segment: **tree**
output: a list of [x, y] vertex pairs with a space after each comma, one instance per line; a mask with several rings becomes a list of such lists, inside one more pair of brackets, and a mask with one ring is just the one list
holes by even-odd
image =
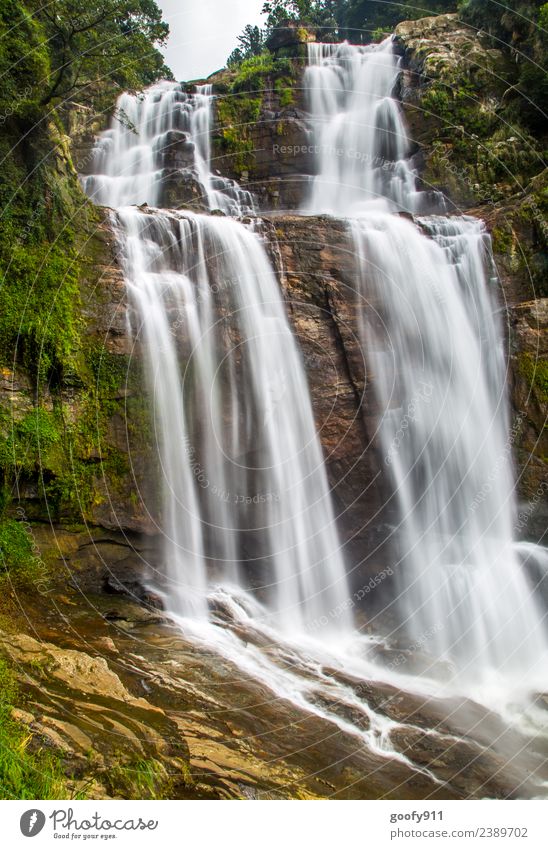
[[341, 0], [267, 0], [263, 6], [262, 12], [267, 15], [267, 27], [270, 31], [290, 21], [299, 21], [320, 26], [332, 26], [336, 21], [336, 11], [341, 5]]
[[347, 37], [351, 40], [356, 40], [360, 38], [364, 41], [369, 41], [373, 32], [380, 30], [387, 32], [392, 31], [399, 22], [435, 14], [457, 11], [457, 0], [402, 0], [391, 2], [384, 0], [346, 0], [341, 11], [341, 24], [345, 29]]
[[87, 0], [85, 6], [78, 0], [51, 0], [47, 3], [31, 0], [30, 4], [35, 20], [42, 24], [50, 52], [51, 75], [41, 99], [42, 105], [72, 98], [77, 95], [81, 98], [84, 92], [90, 93], [94, 86], [107, 83], [121, 89], [139, 88], [163, 76], [171, 76], [157, 47], [164, 44], [170, 30], [162, 20], [162, 12], [153, 0]]
[[237, 39], [239, 46], [230, 54], [227, 64], [230, 65], [236, 64], [246, 59], [256, 55], [260, 55], [264, 49], [264, 33], [259, 27], [248, 24]]

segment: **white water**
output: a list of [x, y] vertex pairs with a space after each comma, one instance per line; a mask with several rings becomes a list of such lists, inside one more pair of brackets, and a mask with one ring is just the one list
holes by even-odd
[[360, 267], [359, 284], [362, 297], [376, 306], [364, 319], [363, 337], [377, 397], [384, 412], [379, 429], [385, 467], [392, 479], [399, 513], [397, 579], [403, 623], [414, 642], [426, 635], [431, 653], [454, 662], [461, 677], [479, 680], [492, 670], [521, 683], [544, 685], [548, 658], [544, 614], [515, 550], [512, 532], [515, 512], [502, 335], [488, 283], [489, 247], [482, 223], [472, 218], [426, 220], [435, 240], [426, 238], [412, 223], [394, 216], [371, 214], [354, 222], [354, 242]]
[[[147, 357], [162, 470], [169, 608], [184, 616], [207, 616], [206, 594], [211, 581], [249, 588], [251, 569], [274, 622], [290, 632], [308, 628], [325, 610], [343, 603], [348, 594], [320, 445], [317, 437], [302, 362], [288, 324], [278, 283], [258, 235], [236, 221], [220, 217], [162, 214], [146, 215], [135, 209], [119, 210], [119, 242], [124, 246], [126, 279], [136, 307]], [[251, 535], [257, 555], [246, 557], [242, 536]], [[342, 629], [349, 623], [342, 614], [333, 625]]]
[[410, 147], [400, 109], [392, 96], [399, 74], [399, 63], [393, 51], [392, 40], [388, 39], [379, 45], [361, 47], [347, 44], [308, 44], [308, 62], [304, 82], [307, 93], [313, 132], [316, 172], [305, 208], [310, 213], [328, 213], [339, 216], [356, 215], [360, 208], [380, 199], [383, 207], [388, 200], [393, 208], [414, 212], [418, 210], [425, 197], [416, 190], [416, 176], [409, 163]]
[[[309, 45], [309, 66], [306, 77], [318, 169], [305, 210], [352, 216], [351, 229], [356, 256], [362, 340], [380, 410], [379, 438], [399, 517], [395, 532], [398, 605], [403, 626], [413, 644], [424, 645], [433, 656], [453, 663], [461, 686], [499, 679], [524, 688], [545, 687], [548, 649], [545, 609], [535, 594], [513, 538], [515, 507], [503, 338], [493, 290], [496, 286], [488, 236], [476, 219], [431, 217], [422, 221], [423, 233], [416, 225], [392, 213], [398, 210], [419, 211], [423, 205], [407, 160], [409, 145], [399, 103], [392, 97], [399, 71], [391, 38], [377, 46]], [[529, 565], [543, 561], [544, 549], [528, 550]]]
[[219, 209], [229, 215], [239, 215], [253, 211], [253, 200], [249, 192], [244, 191], [233, 181], [211, 173], [211, 145], [210, 140], [213, 97], [210, 85], [198, 86], [195, 93], [188, 94], [179, 83], [165, 81], [152, 86], [143, 94], [136, 95], [125, 93], [119, 97], [110, 129], [101, 134], [95, 147], [92, 165], [94, 174], [84, 179], [85, 192], [98, 204], [118, 208], [129, 205], [161, 206], [163, 185], [167, 173], [175, 168], [171, 161], [175, 152], [184, 148], [189, 167], [185, 170], [193, 175], [202, 188], [202, 203], [210, 210]]

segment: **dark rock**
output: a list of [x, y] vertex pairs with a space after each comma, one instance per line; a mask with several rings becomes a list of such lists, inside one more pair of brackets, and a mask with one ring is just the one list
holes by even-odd
[[286, 26], [276, 27], [269, 36], [266, 43], [266, 47], [272, 52], [276, 53], [283, 49], [285, 55], [299, 55], [299, 47], [308, 42], [312, 42], [316, 40], [316, 35], [300, 23], [294, 23], [288, 21]]

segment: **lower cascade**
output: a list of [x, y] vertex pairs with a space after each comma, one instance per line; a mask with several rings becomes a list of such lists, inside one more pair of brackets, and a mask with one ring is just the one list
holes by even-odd
[[[352, 225], [358, 268], [358, 283], [363, 309], [362, 337], [373, 375], [371, 379], [383, 414], [378, 426], [385, 467], [392, 480], [399, 525], [393, 530], [398, 556], [396, 568], [399, 606], [403, 625], [415, 642], [427, 635], [433, 655], [454, 662], [459, 675], [478, 680], [492, 670], [542, 687], [548, 654], [544, 613], [513, 539], [515, 509], [502, 334], [488, 276], [493, 273], [489, 241], [481, 221], [469, 218], [430, 218], [418, 222], [430, 239], [413, 224], [396, 216], [373, 213], [360, 217]], [[531, 547], [529, 559], [542, 559], [544, 549]]]
[[[127, 280], [136, 312], [138, 335], [144, 340], [162, 476], [168, 607], [184, 616], [207, 617], [208, 575], [248, 590], [250, 571], [267, 608], [278, 626], [291, 631], [305, 629], [327, 610], [343, 603], [349, 593], [303, 366], [286, 317], [278, 284], [259, 235], [239, 222], [219, 217], [159, 214], [149, 215], [128, 208], [117, 213], [118, 232], [124, 255]], [[339, 629], [349, 624], [342, 615], [335, 622]], [[246, 556], [243, 539], [256, 552]]]
[[[399, 70], [390, 39], [377, 46], [309, 45], [308, 89], [310, 132], [319, 152], [302, 215], [329, 214], [344, 218], [355, 255], [354, 297], [359, 316], [360, 342], [378, 409], [376, 442], [391, 521], [389, 535], [393, 595], [388, 624], [377, 632], [361, 629], [352, 612], [351, 566], [342, 547], [302, 357], [286, 312], [269, 223], [255, 216], [253, 198], [232, 181], [212, 174], [209, 140], [213, 99], [211, 87], [201, 86], [191, 95], [173, 82], [154, 86], [140, 98], [124, 94], [118, 105], [138, 134], [120, 120], [99, 140], [95, 153], [96, 174], [86, 178], [86, 190], [98, 203], [110, 203], [132, 309], [132, 334], [143, 349], [161, 486], [162, 567], [150, 578], [170, 614], [186, 629], [279, 696], [361, 740], [373, 752], [437, 781], [434, 770], [412, 763], [405, 746], [397, 741], [403, 722], [360, 691], [361, 682], [381, 681], [393, 691], [436, 696], [466, 694], [486, 703], [495, 680], [510, 704], [519, 690], [529, 695], [545, 690], [548, 646], [544, 606], [534, 590], [535, 575], [546, 570], [546, 550], [514, 540], [515, 506], [503, 335], [496, 302], [496, 280], [489, 240], [482, 222], [468, 217], [410, 217], [430, 210], [438, 201], [418, 191], [404, 121], [394, 95]], [[190, 172], [201, 188], [203, 208], [223, 215], [162, 209], [166, 154], [176, 133], [188, 148]], [[427, 646], [427, 659], [418, 674], [385, 662], [400, 645]], [[333, 150], [350, 145], [361, 157], [338, 156]]]

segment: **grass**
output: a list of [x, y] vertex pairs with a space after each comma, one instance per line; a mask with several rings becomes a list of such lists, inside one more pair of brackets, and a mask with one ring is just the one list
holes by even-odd
[[33, 572], [35, 559], [33, 552], [33, 546], [31, 538], [25, 528], [21, 523], [11, 519], [0, 520], [0, 573], [12, 573]]
[[171, 786], [171, 781], [164, 767], [156, 760], [152, 758], [144, 758], [130, 761], [124, 764], [119, 764], [110, 770], [106, 778], [110, 793], [114, 796], [130, 799], [137, 799], [160, 800], [168, 798]]
[[37, 745], [36, 738], [12, 718], [12, 709], [18, 698], [18, 688], [14, 673], [5, 660], [0, 659], [0, 796], [4, 799], [61, 799], [70, 798], [62, 768], [62, 762], [59, 756]]

